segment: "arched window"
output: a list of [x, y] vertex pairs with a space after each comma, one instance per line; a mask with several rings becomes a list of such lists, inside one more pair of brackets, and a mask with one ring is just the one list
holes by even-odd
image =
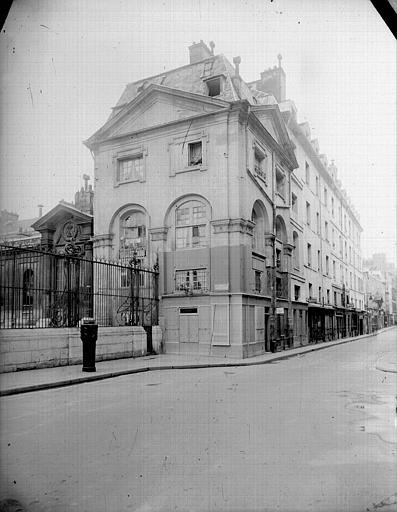
[[253, 232], [252, 245], [252, 250], [259, 252], [264, 253], [265, 250], [264, 245], [264, 240], [265, 234], [268, 230], [268, 220], [266, 211], [263, 205], [257, 201], [254, 204], [251, 215], [251, 220], [254, 224]]
[[293, 258], [293, 262], [294, 268], [300, 268], [300, 258], [299, 243], [299, 239], [298, 235], [294, 230], [293, 235], [293, 243], [294, 247]]
[[208, 245], [207, 225], [208, 223], [208, 213], [206, 204], [197, 200], [191, 200], [182, 204], [176, 208], [175, 231], [176, 249], [203, 247]]
[[146, 217], [144, 213], [139, 211], [130, 211], [123, 215], [120, 220], [120, 259], [124, 260], [124, 259], [128, 260], [132, 258], [134, 250], [136, 251], [138, 257], [142, 257], [146, 256], [147, 242], [147, 238]]
[[285, 242], [287, 241], [287, 234], [285, 224], [283, 219], [279, 216], [277, 216], [276, 219], [276, 236], [280, 241]]
[[33, 270], [29, 269], [28, 269], [24, 271], [23, 278], [23, 291], [22, 302], [23, 306], [32, 306], [33, 304], [33, 279], [34, 275]]

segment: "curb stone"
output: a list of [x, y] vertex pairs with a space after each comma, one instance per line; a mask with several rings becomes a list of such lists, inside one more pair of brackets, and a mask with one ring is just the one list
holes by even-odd
[[[84, 383], [151, 371], [213, 368], [232, 367], [241, 367], [254, 366], [273, 363], [279, 361], [305, 355], [317, 351], [368, 338], [378, 334], [387, 329], [381, 329], [383, 330], [355, 337], [332, 341], [303, 347], [295, 347], [308, 349], [300, 352], [292, 352], [294, 349], [287, 350], [280, 355], [261, 361], [248, 361], [239, 362], [233, 361], [222, 363], [218, 362], [198, 363], [175, 364], [147, 367], [143, 367], [103, 373], [97, 373], [54, 382], [51, 382], [0, 390], [0, 397], [69, 386]], [[391, 370], [382, 370], [386, 372]]]

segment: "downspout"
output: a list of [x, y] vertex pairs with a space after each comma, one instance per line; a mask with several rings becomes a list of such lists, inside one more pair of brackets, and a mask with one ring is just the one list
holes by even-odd
[[272, 232], [272, 272], [271, 295], [271, 304], [270, 327], [270, 344], [271, 348], [276, 339], [276, 214], [277, 216], [275, 197], [275, 152], [273, 149], [272, 154], [272, 207], [273, 211]]
[[[230, 221], [230, 172], [229, 157], [230, 139], [229, 135], [230, 123], [230, 116], [232, 105], [231, 103], [227, 112], [226, 143], [226, 167], [227, 193], [226, 197], [227, 207], [227, 217], [229, 223]], [[228, 243], [227, 254], [228, 276], [228, 335], [229, 347], [231, 344], [230, 336], [231, 328], [230, 330], [231, 320], [231, 271], [230, 266], [231, 262], [230, 251], [230, 228], [228, 228], [227, 233], [227, 239]]]
[[323, 255], [322, 232], [322, 210], [321, 193], [321, 189], [320, 178], [319, 180], [319, 189], [318, 193], [319, 203], [319, 234], [318, 232], [320, 243], [320, 260], [319, 264], [320, 280], [322, 292], [322, 306], [321, 310], [322, 314], [322, 323], [323, 329], [324, 341], [326, 341], [326, 336], [325, 331], [326, 333], [325, 321], [324, 294], [325, 290], [324, 286], [323, 267]]

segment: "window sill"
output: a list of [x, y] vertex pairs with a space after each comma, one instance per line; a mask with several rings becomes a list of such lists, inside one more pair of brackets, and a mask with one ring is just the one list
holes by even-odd
[[199, 245], [201, 246], [189, 247], [175, 247], [175, 251], [188, 251], [198, 249], [207, 249], [208, 247], [208, 245]]
[[120, 181], [119, 181], [114, 184], [114, 188], [116, 188], [122, 185], [132, 183], [141, 183], [145, 181], [144, 179], [130, 179], [132, 180]]
[[199, 171], [202, 172], [207, 170], [207, 166], [203, 165], [195, 165], [193, 166], [188, 166], [182, 169], [175, 170], [174, 174], [172, 175], [174, 176], [178, 174], [186, 173], [195, 171]]
[[265, 260], [266, 258], [266, 257], [265, 253], [260, 252], [255, 249], [252, 249], [252, 255], [261, 259]]

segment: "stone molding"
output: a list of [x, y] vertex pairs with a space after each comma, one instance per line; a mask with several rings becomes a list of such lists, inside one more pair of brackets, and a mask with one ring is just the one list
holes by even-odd
[[288, 256], [292, 256], [293, 251], [294, 247], [295, 246], [284, 242], [283, 245], [283, 254]]
[[223, 219], [211, 221], [213, 228], [214, 234], [223, 233], [239, 232], [244, 234], [253, 235], [253, 229], [255, 224], [251, 221], [240, 218], [234, 219]]
[[109, 233], [107, 234], [96, 235], [92, 237], [92, 240], [94, 248], [110, 246], [112, 245], [113, 237], [114, 239], [114, 234]]
[[274, 245], [276, 238], [276, 237], [274, 234], [270, 233], [266, 234], [265, 235], [265, 246], [270, 247], [271, 247]]
[[165, 226], [161, 226], [163, 227], [155, 228], [150, 228], [149, 230], [151, 241], [166, 241], [169, 228]]

